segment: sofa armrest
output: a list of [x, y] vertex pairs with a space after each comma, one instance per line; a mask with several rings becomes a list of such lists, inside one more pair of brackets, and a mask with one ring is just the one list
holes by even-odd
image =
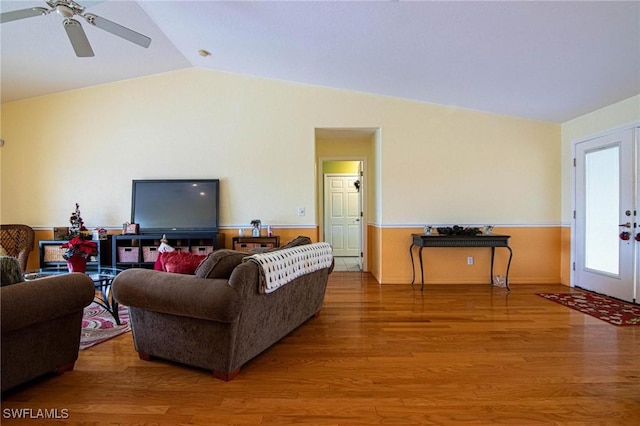
[[0, 294], [1, 326], [2, 334], [15, 330], [21, 329], [31, 325], [44, 322], [67, 315], [82, 309], [91, 303], [95, 295], [95, 288], [93, 282], [85, 273], [73, 273], [64, 275], [52, 276], [1, 287]]
[[228, 323], [233, 322], [241, 312], [242, 300], [239, 294], [229, 286], [227, 280], [219, 279], [198, 278], [192, 275], [186, 275], [145, 269], [133, 268], [121, 272], [114, 280], [112, 288], [113, 294], [117, 301], [123, 305], [168, 314], [202, 319]]

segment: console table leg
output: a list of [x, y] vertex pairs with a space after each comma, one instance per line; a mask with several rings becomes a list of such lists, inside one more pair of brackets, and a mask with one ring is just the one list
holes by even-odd
[[422, 253], [423, 247], [420, 247], [419, 252], [420, 263], [421, 277], [421, 291], [423, 291], [424, 287], [424, 279], [423, 262]]
[[490, 284], [493, 285], [494, 281], [494, 273], [493, 275], [494, 267], [495, 248], [496, 247], [491, 247], [491, 252], [490, 279]]
[[413, 255], [413, 250], [414, 244], [411, 244], [410, 249], [410, 254], [412, 269], [412, 279], [411, 284], [413, 287], [413, 285], [415, 281], [415, 271]]
[[512, 258], [512, 249], [508, 246], [505, 247], [509, 250], [509, 259], [507, 265], [505, 280], [505, 285], [507, 290], [510, 291], [509, 282], [509, 273], [510, 265]]

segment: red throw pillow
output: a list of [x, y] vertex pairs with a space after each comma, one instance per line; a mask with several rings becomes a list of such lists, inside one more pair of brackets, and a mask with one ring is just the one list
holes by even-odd
[[206, 255], [199, 255], [181, 251], [174, 251], [172, 252], [168, 252], [160, 253], [155, 264], [154, 269], [168, 272], [186, 274], [194, 274], [198, 266], [206, 257]]

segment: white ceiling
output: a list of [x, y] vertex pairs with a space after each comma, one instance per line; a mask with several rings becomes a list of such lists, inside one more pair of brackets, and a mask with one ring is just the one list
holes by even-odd
[[[190, 67], [205, 68], [319, 86], [352, 90], [560, 123], [640, 93], [640, 1], [566, 2], [404, 1], [244, 2], [226, 1], [111, 1], [94, 2], [78, 0], [88, 11], [149, 36], [153, 41], [147, 50], [82, 22], [96, 56], [92, 58], [76, 58], [62, 26], [62, 17], [55, 13], [1, 24], [1, 101], [5, 102]], [[46, 5], [43, 1], [1, 1], [1, 12]], [[208, 58], [198, 55], [199, 48], [212, 52]]]

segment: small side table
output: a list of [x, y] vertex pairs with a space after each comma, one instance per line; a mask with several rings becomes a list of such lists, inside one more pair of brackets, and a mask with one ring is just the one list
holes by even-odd
[[493, 272], [495, 248], [500, 247], [506, 248], [509, 252], [509, 258], [506, 269], [505, 282], [506, 289], [510, 291], [509, 284], [509, 271], [513, 253], [509, 245], [509, 235], [496, 235], [498, 234], [465, 236], [461, 235], [438, 235], [412, 234], [412, 243], [410, 247], [410, 252], [412, 268], [412, 286], [415, 281], [415, 271], [413, 255], [413, 249], [415, 246], [419, 247], [419, 253], [421, 277], [422, 281], [421, 292], [424, 288], [424, 277], [422, 253], [423, 248], [428, 247], [487, 247], [491, 248], [491, 257], [490, 282], [493, 286]]

